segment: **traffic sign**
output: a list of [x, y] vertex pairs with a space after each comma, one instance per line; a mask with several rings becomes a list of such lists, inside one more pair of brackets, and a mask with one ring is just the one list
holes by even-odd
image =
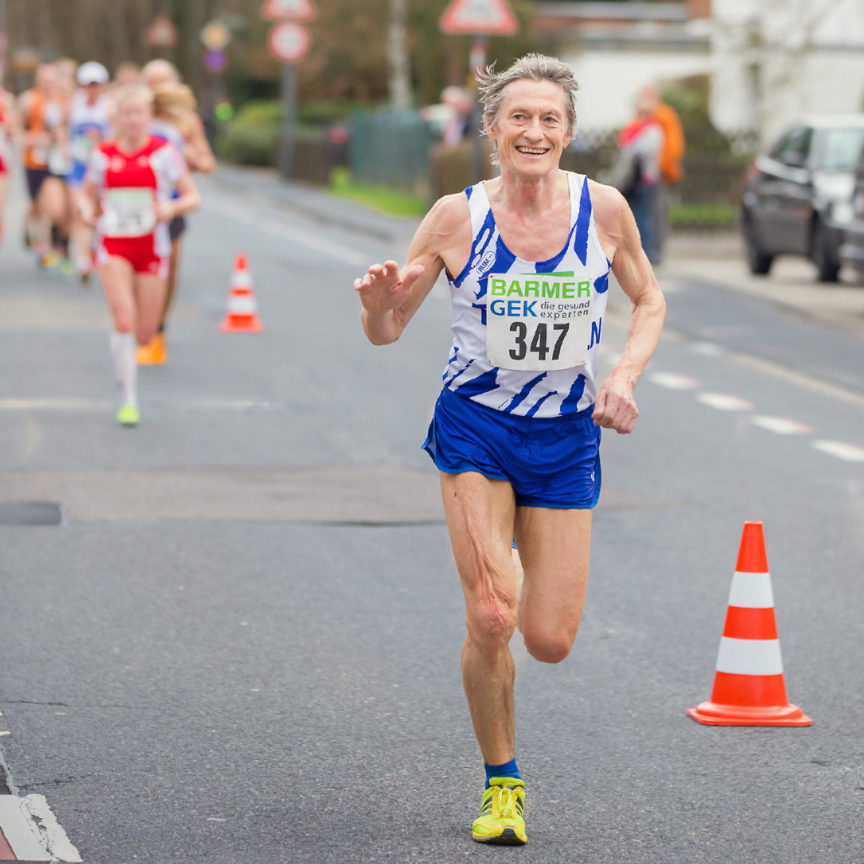
[[228, 57], [227, 52], [223, 49], [205, 49], [203, 61], [206, 70], [214, 74], [218, 74], [224, 71], [228, 65]]
[[201, 30], [199, 35], [202, 43], [207, 50], [212, 51], [223, 51], [231, 41], [231, 32], [228, 26], [224, 22], [219, 19], [213, 19], [206, 24]]
[[272, 26], [268, 35], [268, 45], [270, 52], [275, 59], [285, 63], [295, 63], [304, 57], [308, 51], [311, 44], [311, 37], [307, 28], [301, 24], [291, 21], [282, 21]]
[[170, 47], [177, 44], [179, 36], [178, 32], [170, 17], [160, 12], [153, 20], [146, 31], [145, 38], [148, 45], [156, 47]]
[[439, 21], [439, 29], [446, 34], [467, 33], [472, 34], [511, 35], [516, 33], [519, 28], [518, 21], [507, 0], [452, 0]]
[[290, 20], [295, 21], [310, 21], [317, 17], [317, 9], [312, 0], [266, 0], [261, 10], [261, 15], [265, 20], [276, 21]]

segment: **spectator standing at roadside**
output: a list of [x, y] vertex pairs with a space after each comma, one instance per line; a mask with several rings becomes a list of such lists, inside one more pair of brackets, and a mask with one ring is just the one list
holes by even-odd
[[633, 213], [640, 235], [642, 247], [651, 263], [657, 260], [656, 239], [654, 235], [654, 211], [661, 174], [660, 169], [660, 158], [663, 146], [663, 132], [659, 123], [654, 119], [652, 103], [641, 96], [637, 102], [635, 119], [621, 130], [618, 141], [622, 156], [632, 164], [633, 170], [632, 181], [623, 192]]
[[442, 143], [446, 145], [455, 145], [472, 136], [476, 101], [473, 95], [465, 88], [454, 86], [446, 86], [442, 92], [441, 97], [442, 103], [452, 109], [452, 116], [443, 130]]
[[686, 142], [683, 127], [679, 116], [673, 107], [662, 101], [655, 87], [650, 84], [642, 89], [641, 98], [653, 106], [653, 116], [663, 131], [664, 138], [660, 158], [660, 180], [655, 197], [653, 228], [655, 255], [655, 264], [661, 260], [669, 225], [668, 210], [670, 188], [675, 186], [683, 179], [684, 173], [682, 162], [686, 146]]

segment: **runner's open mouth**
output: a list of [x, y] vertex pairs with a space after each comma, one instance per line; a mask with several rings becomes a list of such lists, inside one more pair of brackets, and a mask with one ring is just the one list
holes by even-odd
[[533, 147], [517, 146], [517, 152], [524, 153], [530, 155], [543, 155], [548, 152], [548, 148], [539, 148]]

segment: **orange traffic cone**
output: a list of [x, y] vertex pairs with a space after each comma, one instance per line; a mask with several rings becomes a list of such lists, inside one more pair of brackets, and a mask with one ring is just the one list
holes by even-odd
[[252, 281], [245, 253], [237, 253], [234, 270], [232, 276], [226, 314], [220, 325], [221, 332], [261, 332], [264, 328], [257, 314], [257, 308], [252, 285]]
[[764, 726], [803, 726], [812, 724], [812, 720], [803, 713], [800, 708], [787, 702], [780, 649], [775, 619], [771, 584], [764, 543], [762, 522], [745, 522], [736, 569], [733, 578], [724, 630], [721, 640], [711, 700], [688, 710], [686, 714], [700, 723], [713, 725]]

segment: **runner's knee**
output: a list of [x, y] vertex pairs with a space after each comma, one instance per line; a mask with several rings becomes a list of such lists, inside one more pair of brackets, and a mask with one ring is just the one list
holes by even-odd
[[561, 662], [568, 656], [575, 638], [575, 632], [571, 634], [565, 630], [554, 631], [541, 627], [525, 627], [522, 634], [525, 646], [531, 656], [539, 661], [552, 664]]
[[483, 588], [470, 602], [467, 611], [466, 622], [471, 639], [480, 646], [493, 651], [497, 650], [503, 645], [507, 645], [516, 627], [517, 617], [516, 598], [504, 592], [490, 588]]

